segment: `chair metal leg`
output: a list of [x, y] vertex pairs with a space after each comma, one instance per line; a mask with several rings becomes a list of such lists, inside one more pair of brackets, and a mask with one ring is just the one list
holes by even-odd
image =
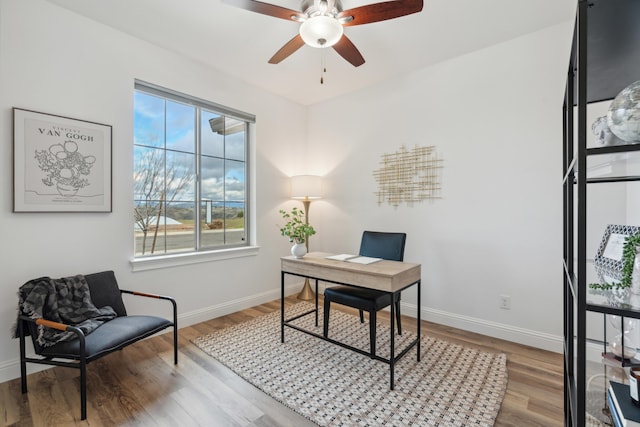
[[86, 343], [84, 334], [81, 330], [77, 328], [72, 326], [68, 326], [67, 329], [72, 331], [77, 334], [79, 342], [79, 350], [78, 354], [80, 355], [79, 364], [80, 373], [81, 399], [81, 420], [85, 420], [87, 417], [87, 406], [86, 402], [87, 398], [87, 381], [86, 368], [87, 364], [86, 353]]
[[174, 339], [174, 364], [177, 365], [178, 363], [178, 328], [177, 309], [177, 305], [176, 301], [172, 298], [171, 297], [170, 302], [171, 302], [173, 307]]
[[25, 341], [24, 326], [22, 321], [18, 319], [18, 327], [20, 343], [20, 360], [21, 382], [21, 389], [23, 394], [27, 392], [27, 382], [26, 359], [25, 361], [26, 356]]
[[178, 334], [177, 327], [174, 327], [174, 364], [177, 365], [178, 363]]
[[369, 312], [370, 332], [370, 353], [371, 358], [374, 358], [376, 349], [376, 333], [377, 315], [375, 310]]
[[402, 335], [401, 320], [400, 306], [400, 302], [398, 299], [395, 303], [396, 313], [397, 327], [398, 331], [398, 335]]
[[363, 323], [364, 323], [364, 319], [363, 310], [361, 309], [359, 310], [360, 322]]
[[85, 420], [87, 417], [87, 406], [86, 401], [87, 397], [86, 372], [86, 360], [83, 356], [80, 363], [80, 372], [81, 394], [81, 420]]
[[330, 304], [331, 304], [330, 300], [325, 300], [323, 304], [324, 305], [323, 310], [323, 335], [326, 339], [328, 336], [329, 317], [330, 313]]

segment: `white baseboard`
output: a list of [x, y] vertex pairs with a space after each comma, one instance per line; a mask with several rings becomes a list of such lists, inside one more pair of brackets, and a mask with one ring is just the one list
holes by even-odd
[[[420, 319], [484, 335], [538, 348], [559, 353], [563, 353], [563, 338], [560, 336], [553, 335], [514, 326], [447, 312], [435, 309], [422, 307]], [[417, 312], [415, 304], [409, 304], [402, 301], [401, 306], [402, 313], [415, 318]]]
[[[421, 319], [432, 322], [509, 341], [542, 349], [558, 353], [563, 353], [563, 337], [508, 325], [434, 309], [423, 307], [421, 313]], [[401, 314], [416, 318], [417, 314], [416, 305], [405, 302], [401, 302]], [[321, 283], [319, 287], [319, 293], [322, 293], [325, 287], [332, 286]]]
[[[178, 323], [180, 328], [209, 320], [239, 311], [281, 298], [280, 289], [269, 291], [243, 298], [238, 299], [221, 304], [185, 313], [179, 316]], [[300, 291], [303, 282], [285, 286], [285, 295], [289, 296]]]

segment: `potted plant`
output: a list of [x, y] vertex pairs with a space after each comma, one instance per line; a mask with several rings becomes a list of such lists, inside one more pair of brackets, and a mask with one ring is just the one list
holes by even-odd
[[314, 228], [308, 224], [304, 211], [295, 207], [289, 212], [284, 210], [279, 211], [286, 223], [280, 228], [281, 235], [287, 237], [294, 245], [291, 250], [293, 255], [297, 258], [301, 258], [305, 255], [307, 250], [305, 245], [309, 236], [316, 234]]

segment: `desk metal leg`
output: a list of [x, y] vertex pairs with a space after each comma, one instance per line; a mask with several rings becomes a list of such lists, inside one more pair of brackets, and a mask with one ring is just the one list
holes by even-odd
[[394, 322], [395, 318], [395, 302], [395, 295], [393, 294], [391, 295], [390, 314], [390, 330], [391, 328], [390, 337], [390, 390], [394, 390], [394, 379], [395, 357], [395, 342], [394, 344], [395, 336], [395, 326]]
[[284, 343], [285, 341], [284, 331], [285, 327], [285, 273], [281, 271], [281, 343]]
[[315, 279], [315, 326], [318, 327], [318, 279]]
[[421, 346], [420, 348], [421, 342], [421, 279], [417, 283], [417, 361], [419, 362], [421, 359]]

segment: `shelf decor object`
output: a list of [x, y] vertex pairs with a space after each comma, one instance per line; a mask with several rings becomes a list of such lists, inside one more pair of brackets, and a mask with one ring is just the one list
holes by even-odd
[[111, 212], [111, 170], [112, 126], [17, 108], [13, 108], [13, 175], [14, 179], [13, 198], [13, 212]]
[[610, 352], [621, 359], [632, 359], [636, 354], [637, 343], [632, 338], [632, 331], [636, 328], [637, 320], [632, 318], [613, 315], [609, 315], [608, 318], [610, 323], [617, 332], [617, 333], [609, 344]]
[[[596, 254], [594, 261], [595, 269], [601, 282], [616, 288], [625, 288], [631, 286], [631, 274], [637, 246], [636, 240], [639, 240], [640, 227], [636, 226], [622, 225], [613, 225], [609, 224], [606, 228]], [[597, 288], [600, 286], [594, 285], [593, 288]]]
[[382, 155], [381, 168], [372, 173], [378, 184], [378, 191], [374, 193], [378, 198], [378, 206], [385, 202], [390, 205], [396, 207], [403, 203], [410, 205], [428, 199], [441, 198], [441, 176], [442, 161], [439, 157], [434, 146], [416, 147], [408, 151], [404, 145], [399, 150], [390, 154], [386, 153]]
[[[309, 225], [309, 212], [311, 201], [321, 199], [323, 195], [323, 190], [322, 177], [315, 175], [297, 175], [291, 177], [291, 192], [290, 196], [292, 199], [301, 200], [304, 206], [305, 224]], [[315, 295], [311, 288], [308, 278], [305, 278], [305, 282], [301, 291], [298, 295], [298, 299], [306, 301], [314, 299]], [[309, 235], [305, 241], [306, 253], [309, 253]]]
[[615, 97], [609, 109], [607, 116], [607, 123], [612, 132], [619, 138], [629, 143], [634, 144], [640, 143], [640, 80], [626, 87]]

